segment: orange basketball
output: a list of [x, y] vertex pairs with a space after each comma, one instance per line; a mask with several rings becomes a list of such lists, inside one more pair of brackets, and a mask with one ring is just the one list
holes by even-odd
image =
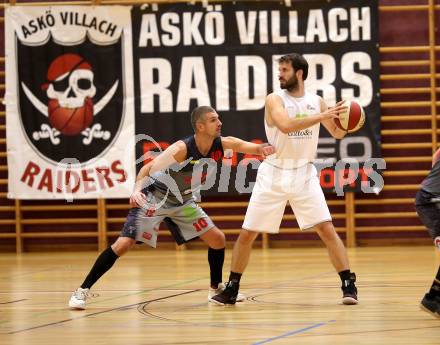
[[73, 136], [78, 134], [86, 128], [89, 127], [93, 120], [93, 103], [90, 98], [86, 98], [83, 106], [76, 108], [64, 108], [59, 106], [58, 100], [49, 100], [48, 106], [49, 120], [50, 124], [57, 129], [63, 134], [67, 136]]
[[347, 107], [347, 110], [339, 113], [339, 119], [335, 119], [336, 126], [341, 129], [350, 133], [358, 131], [364, 125], [365, 121], [365, 114], [363, 108], [355, 101], [344, 100], [343, 105]]

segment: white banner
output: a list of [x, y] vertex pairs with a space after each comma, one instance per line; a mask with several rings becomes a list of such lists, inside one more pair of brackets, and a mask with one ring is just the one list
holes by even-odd
[[102, 6], [96, 7], [80, 6], [28, 7], [15, 6], [6, 9], [5, 21], [6, 77], [6, 112], [9, 180], [9, 198], [28, 199], [55, 199], [124, 198], [130, 196], [135, 172], [134, 109], [131, 16], [129, 6]]

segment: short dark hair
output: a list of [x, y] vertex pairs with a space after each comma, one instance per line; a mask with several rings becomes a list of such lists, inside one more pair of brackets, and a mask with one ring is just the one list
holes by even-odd
[[205, 114], [209, 113], [213, 113], [216, 111], [210, 106], [199, 106], [192, 111], [191, 116], [191, 124], [195, 132], [196, 130], [196, 122], [200, 120], [204, 117]]
[[302, 70], [303, 70], [303, 80], [306, 80], [308, 75], [308, 63], [305, 58], [301, 55], [297, 53], [290, 53], [292, 54], [287, 54], [279, 58], [278, 62], [281, 63], [288, 63], [290, 62], [295, 71]]

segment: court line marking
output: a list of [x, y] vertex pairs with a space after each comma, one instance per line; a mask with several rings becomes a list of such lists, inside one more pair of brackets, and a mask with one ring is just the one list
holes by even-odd
[[[317, 334], [308, 334], [304, 337], [318, 337], [327, 336], [332, 335], [330, 336], [347, 335], [359, 334], [378, 333], [382, 333], [400, 331], [410, 331], [428, 329], [438, 329], [439, 325], [434, 325], [436, 326], [415, 327], [403, 328], [390, 328], [386, 329], [370, 330], [361, 331], [343, 332], [335, 333], [327, 334], [329, 333]], [[431, 321], [431, 320], [421, 319], [417, 320], [420, 321]], [[438, 324], [438, 320], [434, 319], [432, 319], [432, 321], [437, 322]]]
[[208, 278], [204, 277], [203, 278], [199, 278], [185, 281], [171, 284], [169, 285], [161, 286], [154, 288], [147, 288], [149, 289], [140, 290], [136, 292], [113, 297], [111, 298], [107, 298], [103, 300], [97, 300], [93, 302], [88, 303], [88, 305], [98, 303], [109, 301], [125, 297], [133, 296], [142, 294], [154, 291], [167, 290], [168, 290], [168, 288], [180, 286], [190, 283], [206, 279]]
[[[275, 293], [272, 291], [274, 286], [278, 287], [285, 286], [298, 281], [308, 280], [309, 279], [327, 275], [334, 274], [334, 271], [327, 271], [316, 275], [312, 275], [306, 276], [296, 279], [285, 281], [284, 280], [281, 284], [279, 283], [274, 284], [267, 288], [254, 288], [249, 290], [257, 293], [257, 295], [249, 295], [246, 299], [250, 301], [254, 301], [254, 298], [257, 296], [269, 294]], [[175, 319], [159, 316], [151, 312], [146, 309], [150, 303], [146, 303], [142, 306], [138, 306], [138, 311], [142, 314], [164, 321], [178, 323], [176, 324], [195, 325], [200, 326], [200, 324], [194, 323], [189, 323], [181, 320]], [[191, 305], [189, 308], [199, 307], [205, 305], [205, 303], [199, 304]], [[271, 291], [258, 295], [259, 292], [265, 291], [266, 289]], [[219, 327], [230, 327], [226, 324]], [[223, 308], [227, 308], [231, 306], [223, 306]], [[220, 308], [220, 306], [214, 306]]]
[[[147, 308], [151, 303], [146, 303], [137, 307], [138, 311], [142, 314], [156, 319], [162, 321], [168, 322], [168, 325], [161, 324], [151, 325], [150, 323], [149, 327], [168, 327], [173, 326], [183, 327], [181, 326], [193, 327], [222, 328], [232, 328], [242, 330], [261, 331], [260, 324], [250, 323], [235, 325], [236, 324], [215, 322], [209, 323], [200, 323], [174, 319], [169, 318], [157, 315], [147, 310]], [[283, 324], [287, 326], [292, 326], [292, 322], [287, 322], [283, 323], [277, 322], [272, 325], [280, 326], [278, 325]], [[206, 303], [202, 304], [193, 305], [190, 307], [196, 307], [206, 305]], [[300, 322], [297, 324], [301, 324], [309, 325], [311, 322]], [[222, 307], [212, 304], [213, 308], [222, 308]], [[226, 306], [226, 308], [234, 308], [231, 306]], [[188, 308], [180, 308], [179, 311]], [[178, 310], [174, 310], [174, 312]]]
[[[88, 305], [98, 303], [100, 303], [116, 299], [130, 296], [139, 295], [150, 292], [155, 291], [165, 290], [171, 287], [175, 287], [201, 280], [206, 279], [206, 277], [194, 279], [176, 283], [158, 287], [156, 288], [151, 288], [143, 290], [137, 290], [136, 292], [132, 293], [125, 294], [121, 296], [116, 296], [111, 298], [101, 299], [94, 302], [89, 302]], [[292, 283], [299, 281], [307, 280], [313, 278], [325, 276], [335, 272], [331, 271], [327, 271], [318, 274], [310, 275], [299, 278], [294, 279], [280, 282], [275, 284], [272, 281], [272, 285], [269, 288], [287, 286]], [[65, 309], [56, 309], [34, 314], [34, 317], [39, 317], [44, 315], [51, 314], [62, 311], [65, 311]], [[265, 291], [267, 288], [264, 289], [259, 288], [250, 289], [254, 294], [248, 297], [249, 301], [250, 297], [254, 297], [258, 296], [258, 292]], [[10, 323], [10, 320], [3, 320], [5, 321], [0, 321], [0, 325]], [[140, 303], [146, 303], [144, 302], [140, 302], [132, 305], [133, 306], [137, 305]], [[66, 320], [63, 320], [58, 323], [66, 322]], [[127, 308], [130, 306], [119, 307], [122, 308]], [[57, 322], [53, 322], [52, 324], [56, 324]], [[180, 322], [176, 320], [172, 321]]]
[[264, 344], [280, 339], [289, 337], [294, 335], [303, 333], [313, 329], [327, 325], [332, 322], [336, 322], [334, 320], [330, 320], [332, 321], [318, 323], [310, 326], [299, 329], [289, 332], [283, 334], [278, 336], [269, 338], [252, 344], [253, 345], [259, 345]]
[[54, 322], [41, 325], [23, 329], [9, 332], [5, 334], [15, 334], [42, 328], [60, 324], [65, 323], [72, 321], [102, 314], [118, 310], [122, 310], [128, 308], [140, 305], [141, 304], [153, 302], [170, 298], [184, 295], [199, 291], [201, 290], [195, 290], [188, 291], [176, 294], [158, 298], [149, 301], [145, 301], [132, 304], [114, 308], [109, 309], [89, 314], [74, 318], [71, 318]]
[[9, 304], [18, 302], [28, 300], [26, 299], [21, 299], [19, 300], [10, 301], [6, 302], [0, 302], [0, 305]]
[[27, 272], [23, 272], [15, 274], [6, 275], [4, 276], [0, 276], [0, 280], [4, 280], [13, 278], [25, 276], [29, 275], [38, 274], [45, 272], [54, 271], [59, 269], [59, 267], [53, 267], [45, 269]]
[[[151, 288], [143, 290], [136, 290], [136, 292], [117, 296], [111, 298], [101, 299], [94, 302], [88, 302], [87, 305], [104, 302], [116, 299], [133, 296], [155, 291], [167, 290], [167, 288], [180, 286], [197, 281], [202, 280], [208, 278], [202, 278], [194, 279], [163, 286], [160, 286], [156, 288]], [[46, 311], [34, 314], [33, 317], [39, 317], [44, 315], [51, 314], [59, 312], [63, 312], [67, 309], [63, 308], [64, 309], [58, 309]], [[0, 320], [0, 325], [12, 322], [9, 320]]]

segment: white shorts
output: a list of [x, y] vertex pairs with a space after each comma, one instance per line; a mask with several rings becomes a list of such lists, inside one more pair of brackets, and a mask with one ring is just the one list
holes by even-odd
[[260, 232], [278, 233], [287, 202], [288, 200], [301, 230], [305, 230], [323, 222], [332, 220], [319, 180], [316, 169], [313, 164], [309, 163], [302, 167], [295, 169], [283, 169], [273, 166], [264, 161], [259, 167], [256, 181], [247, 210], [243, 226], [244, 229]]

